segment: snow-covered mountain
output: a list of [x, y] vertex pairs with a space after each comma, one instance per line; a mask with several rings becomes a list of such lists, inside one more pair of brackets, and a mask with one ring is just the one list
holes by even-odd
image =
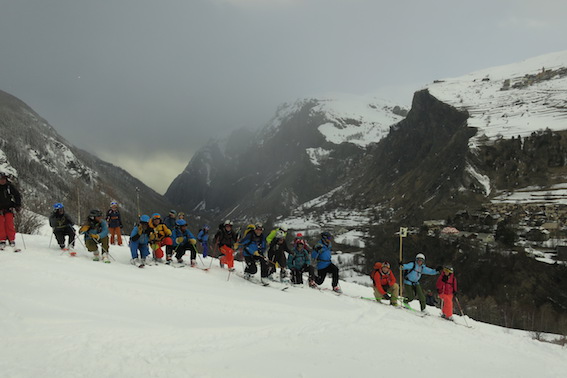
[[117, 200], [121, 205], [125, 221], [132, 222], [137, 213], [136, 187], [140, 189], [140, 208], [167, 210], [171, 206], [164, 198], [122, 169], [101, 160], [93, 155], [75, 147], [58, 134], [54, 128], [22, 101], [5, 92], [0, 91], [0, 170], [9, 173], [16, 179], [22, 193], [24, 207], [37, 213], [46, 214], [51, 210], [51, 205], [57, 202], [63, 202], [67, 208], [69, 213], [75, 216], [79, 206], [83, 216], [92, 208], [107, 209], [111, 200]]
[[499, 138], [525, 137], [538, 130], [548, 129], [555, 131], [567, 129], [567, 51], [563, 51], [536, 57], [517, 63], [486, 69], [455, 78], [439, 80], [428, 86], [428, 91], [438, 99], [459, 109], [466, 110], [469, 114], [468, 125], [475, 128], [479, 131], [471, 141], [472, 145], [489, 140], [493, 141]]
[[[563, 377], [567, 368], [566, 348], [562, 346], [533, 340], [534, 335], [553, 341], [561, 337], [501, 328], [456, 315], [456, 324], [441, 319], [437, 308], [428, 307], [429, 316], [421, 318], [408, 311], [356, 298], [373, 296], [371, 288], [340, 281], [344, 295], [338, 296], [329, 291], [318, 291], [305, 287], [293, 287], [285, 291], [252, 284], [235, 275], [227, 279], [227, 271], [219, 268], [215, 259], [209, 272], [189, 267], [177, 269], [163, 265], [140, 269], [129, 264], [130, 255], [127, 247], [112, 247], [111, 252], [115, 260], [111, 264], [95, 263], [80, 245], [77, 258], [62, 254], [55, 248], [48, 248], [49, 235], [25, 235], [27, 248], [19, 254], [6, 251], [0, 253], [0, 309], [0, 343], [2, 376], [11, 378], [64, 377], [296, 377], [395, 376], [402, 371], [422, 377], [438, 377], [448, 372], [463, 377]], [[329, 288], [329, 277], [322, 287]], [[462, 301], [465, 313], [468, 303]]]
[[323, 194], [340, 183], [348, 173], [348, 169], [364, 154], [367, 148], [387, 135], [390, 125], [403, 119], [404, 110], [380, 99], [336, 95], [319, 99], [305, 99], [281, 106], [272, 120], [263, 128], [255, 132], [244, 130], [236, 131], [227, 140], [211, 142], [194, 156], [183, 173], [176, 178], [165, 194], [168, 199], [182, 206], [215, 213], [220, 216], [231, 213], [235, 216], [250, 216], [267, 219], [272, 214], [286, 214], [301, 204]]

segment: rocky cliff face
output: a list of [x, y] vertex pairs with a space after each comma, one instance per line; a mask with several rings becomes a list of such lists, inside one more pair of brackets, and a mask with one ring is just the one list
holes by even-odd
[[75, 219], [79, 206], [83, 216], [92, 208], [107, 209], [111, 200], [117, 200], [121, 205], [126, 224], [132, 224], [137, 214], [136, 188], [140, 188], [140, 206], [142, 211], [165, 211], [171, 206], [164, 198], [122, 169], [103, 161], [92, 155], [73, 146], [60, 136], [53, 127], [23, 102], [7, 93], [0, 91], [0, 128], [2, 132], [0, 138], [0, 169], [14, 176], [23, 194], [24, 207], [35, 212], [47, 215], [51, 210], [51, 205], [56, 202], [63, 202], [69, 212]]

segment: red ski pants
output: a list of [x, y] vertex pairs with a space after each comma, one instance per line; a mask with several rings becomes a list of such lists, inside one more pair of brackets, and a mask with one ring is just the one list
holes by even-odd
[[16, 233], [14, 222], [14, 213], [7, 211], [3, 212], [5, 213], [0, 213], [0, 241], [5, 241], [7, 240], [11, 242], [15, 241], [15, 237]]
[[154, 253], [155, 258], [160, 259], [164, 257], [164, 253], [161, 247], [165, 245], [166, 246], [170, 246], [173, 244], [173, 240], [169, 237], [166, 237], [160, 241], [151, 245]]
[[227, 246], [221, 246], [220, 249], [222, 256], [220, 256], [220, 261], [223, 265], [226, 264], [229, 269], [233, 268], [234, 266], [234, 250], [231, 248]]
[[439, 297], [442, 301], [442, 311], [444, 315], [448, 318], [452, 316], [453, 314], [453, 295], [451, 294], [439, 294]]

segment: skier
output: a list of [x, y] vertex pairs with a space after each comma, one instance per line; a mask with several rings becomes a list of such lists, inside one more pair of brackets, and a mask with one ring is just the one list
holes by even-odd
[[261, 268], [261, 281], [264, 285], [268, 283], [263, 280], [268, 277], [268, 263], [266, 257], [263, 255], [266, 248], [266, 239], [263, 233], [263, 226], [260, 224], [256, 224], [254, 231], [248, 233], [244, 238], [239, 241], [239, 249], [242, 250], [246, 265], [244, 279], [250, 279], [252, 275], [257, 274], [257, 267], [256, 262], [259, 261]]
[[169, 230], [173, 230], [175, 227], [176, 226], [177, 214], [176, 210], [171, 209], [168, 215], [169, 216], [164, 219], [164, 223]]
[[332, 250], [332, 241], [333, 237], [330, 232], [325, 231], [321, 233], [321, 239], [314, 247], [311, 255], [313, 263], [316, 263], [317, 273], [315, 277], [315, 283], [320, 286], [324, 281], [328, 272], [332, 275], [332, 284], [333, 290], [337, 293], [342, 293], [342, 289], [338, 286], [339, 276], [339, 270], [337, 266], [333, 264], [331, 260]]
[[285, 234], [282, 230], [278, 230], [275, 237], [269, 245], [268, 254], [268, 258], [270, 261], [268, 269], [268, 275], [271, 280], [271, 275], [276, 272], [276, 270], [279, 266], [280, 270], [280, 282], [287, 276], [286, 268], [287, 262], [286, 252], [289, 253], [290, 251], [285, 239]]
[[140, 216], [138, 225], [134, 226], [134, 227], [130, 235], [130, 240], [129, 244], [132, 258], [131, 263], [135, 265], [139, 263], [139, 266], [142, 267], [146, 265], [146, 259], [149, 254], [149, 249], [148, 245], [151, 228], [149, 227], [150, 217], [147, 215]]
[[118, 204], [116, 201], [112, 201], [110, 205], [110, 209], [106, 212], [106, 220], [108, 224], [110, 237], [110, 242], [112, 245], [116, 245], [116, 242], [120, 247], [122, 244], [122, 229], [123, 225], [121, 219], [120, 211], [118, 209]]
[[7, 240], [11, 247], [15, 247], [15, 241], [16, 231], [14, 221], [14, 212], [20, 212], [21, 208], [21, 197], [19, 192], [13, 183], [9, 181], [9, 174], [0, 171], [0, 250], [4, 250]]
[[[166, 246], [170, 246], [173, 244], [171, 237], [172, 232], [162, 221], [159, 213], [154, 213], [151, 218], [149, 225], [151, 229], [150, 239], [150, 243], [153, 251], [153, 257], [154, 261], [158, 262], [162, 262], [162, 258], [164, 257], [164, 253], [161, 247]], [[166, 247], [166, 252], [169, 249]]]
[[432, 291], [433, 290], [428, 289], [426, 293], [426, 303], [429, 307], [430, 306], [438, 307], [437, 299], [435, 297]]
[[393, 306], [398, 306], [397, 299], [399, 295], [399, 286], [396, 282], [396, 278], [392, 272], [388, 262], [375, 262], [373, 273], [372, 271], [371, 276], [373, 283], [374, 295], [377, 301], [380, 301], [381, 299], [390, 300], [390, 304]]
[[215, 248], [222, 256], [219, 257], [220, 266], [223, 267], [226, 265], [230, 271], [234, 271], [234, 251], [235, 245], [237, 241], [237, 237], [236, 233], [232, 230], [233, 226], [232, 222], [230, 220], [226, 220], [223, 224], [219, 225], [219, 229], [215, 235], [213, 239], [213, 244]]
[[287, 237], [288, 225], [284, 223], [285, 224], [282, 224], [277, 228], [271, 231], [266, 238], [267, 245], [271, 245], [272, 241], [276, 238], [277, 235], [282, 235], [283, 233], [283, 238]]
[[304, 249], [308, 250], [306, 251], [310, 251], [312, 250], [310, 246], [306, 240], [304, 238], [302, 233], [297, 233], [296, 236], [293, 241], [293, 247], [295, 247], [299, 241], [303, 242], [304, 246]]
[[430, 268], [425, 265], [425, 255], [419, 252], [416, 256], [415, 261], [404, 264], [400, 261], [403, 271], [407, 271], [404, 275], [403, 283], [404, 285], [405, 303], [409, 303], [417, 296], [419, 300], [421, 311], [425, 313], [426, 305], [425, 296], [419, 281], [423, 274], [430, 275], [435, 275], [439, 273], [438, 270]]
[[208, 256], [208, 248], [209, 230], [209, 226], [205, 224], [201, 230], [200, 229], [198, 234], [197, 239], [200, 243], [202, 247], [202, 253], [204, 259]]
[[90, 210], [90, 212], [85, 224], [80, 227], [79, 233], [85, 235], [85, 245], [88, 251], [94, 253], [93, 261], [99, 261], [99, 253], [98, 246], [100, 243], [102, 250], [102, 260], [106, 263], [110, 263], [108, 256], [109, 247], [108, 226], [107, 222], [103, 218], [103, 213], [97, 209]]
[[[176, 226], [172, 232], [173, 246], [176, 258], [178, 263], [184, 263], [182, 258], [187, 250], [191, 249], [191, 258], [190, 263], [192, 267], [196, 266], [196, 258], [197, 250], [195, 246], [197, 241], [193, 234], [188, 230], [186, 221], [182, 219], [176, 220]], [[168, 260], [167, 264], [170, 264], [170, 260]]]
[[442, 302], [442, 318], [449, 320], [453, 320], [452, 316], [453, 314], [453, 297], [457, 295], [457, 281], [454, 275], [454, 269], [450, 266], [445, 266], [442, 271], [441, 275], [438, 277], [436, 285], [439, 297]]
[[62, 203], [57, 203], [53, 205], [53, 211], [49, 218], [49, 223], [52, 228], [54, 235], [60, 248], [63, 250], [65, 249], [65, 237], [68, 236], [68, 247], [74, 248], [75, 236], [74, 222], [71, 218], [65, 211], [64, 207]]
[[305, 242], [302, 240], [298, 240], [288, 256], [287, 265], [291, 272], [291, 282], [294, 284], [303, 284], [303, 273], [307, 272], [309, 277], [308, 281], [310, 287], [316, 288], [317, 286], [314, 280], [314, 269], [311, 263], [309, 253], [305, 248]]

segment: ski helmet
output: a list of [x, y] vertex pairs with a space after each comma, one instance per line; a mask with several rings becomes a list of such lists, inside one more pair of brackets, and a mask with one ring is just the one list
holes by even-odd
[[54, 209], [57, 210], [59, 209], [63, 209], [64, 207], [62, 203], [55, 203], [53, 206]]
[[101, 217], [102, 216], [102, 212], [101, 211], [97, 209], [92, 209], [89, 214], [89, 218]]
[[326, 231], [321, 233], [321, 238], [325, 240], [329, 240], [333, 238], [332, 234], [329, 232]]
[[289, 228], [287, 224], [286, 223], [282, 223], [284, 224], [281, 224], [279, 228], [281, 228], [279, 229], [285, 232], [287, 232]]
[[277, 239], [281, 239], [285, 238], [285, 233], [283, 231], [279, 230], [276, 233], [276, 234], [275, 238]]
[[233, 224], [230, 220], [226, 219], [228, 220], [225, 220], [224, 224], [225, 226], [228, 225], [232, 226]]
[[143, 223], [149, 223], [150, 219], [151, 218], [147, 215], [142, 215], [140, 218], [140, 222]]
[[453, 273], [454, 271], [453, 267], [451, 266], [445, 266], [444, 269], [447, 273]]
[[176, 225], [180, 227], [182, 226], [186, 226], [187, 224], [187, 222], [185, 220], [181, 219], [180, 219], [176, 221]]
[[425, 255], [421, 253], [418, 253], [416, 256], [416, 260], [421, 259], [421, 260], [425, 261]]
[[390, 269], [391, 267], [389, 262], [383, 262], [382, 265], [383, 269], [384, 268]]
[[173, 209], [169, 211], [169, 214], [176, 215], [177, 215], [177, 214], [176, 210], [173, 210]]
[[112, 206], [118, 206], [118, 203], [115, 201], [113, 201], [109, 204]]
[[161, 218], [161, 215], [158, 213], [154, 213], [153, 215], [152, 213], [152, 218]]
[[262, 223], [256, 223], [255, 225], [255, 229], [262, 230], [264, 230], [263, 225]]

